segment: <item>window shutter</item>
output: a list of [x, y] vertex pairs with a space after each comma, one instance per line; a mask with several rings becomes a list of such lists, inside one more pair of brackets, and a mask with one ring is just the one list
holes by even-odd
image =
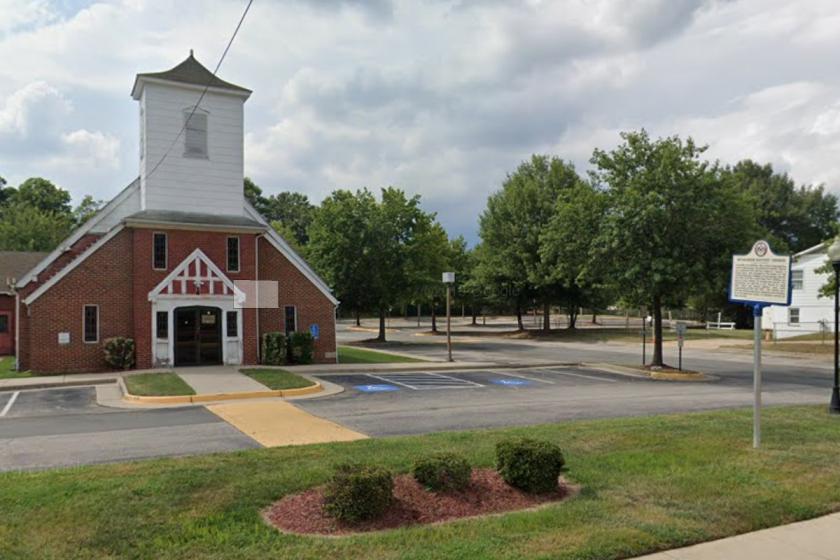
[[186, 123], [185, 132], [185, 155], [191, 157], [207, 157], [208, 153], [207, 130], [207, 115], [196, 111], [190, 117], [190, 112], [185, 112], [185, 119]]

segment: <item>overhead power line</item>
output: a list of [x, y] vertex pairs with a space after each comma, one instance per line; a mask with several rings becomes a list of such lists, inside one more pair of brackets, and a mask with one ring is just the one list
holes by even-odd
[[151, 170], [146, 175], [147, 179], [160, 167], [177, 143], [185, 131], [188, 123], [201, 103], [213, 80], [216, 76], [242, 25], [253, 3], [253, 0], [249, 0], [225, 48], [212, 73], [212, 76], [204, 87], [197, 101], [194, 105], [189, 115], [185, 121], [178, 134], [174, 139], [163, 155]]

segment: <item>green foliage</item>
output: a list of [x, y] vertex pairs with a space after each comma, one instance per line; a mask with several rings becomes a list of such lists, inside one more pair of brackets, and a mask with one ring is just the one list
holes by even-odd
[[51, 251], [65, 238], [69, 235], [73, 228], [73, 221], [70, 216], [42, 210], [36, 207], [18, 203], [13, 204], [0, 208], [0, 250], [25, 251]]
[[559, 447], [551, 442], [525, 438], [501, 440], [496, 446], [496, 467], [503, 479], [512, 486], [531, 493], [543, 493], [552, 491], [557, 488], [559, 474], [565, 463], [565, 459]]
[[433, 248], [439, 247], [442, 231], [436, 223], [434, 216], [421, 210], [419, 196], [409, 197], [401, 190], [390, 187], [382, 190], [380, 202], [366, 188], [355, 192], [339, 190], [324, 200], [309, 230], [310, 237], [307, 254], [314, 267], [322, 274], [344, 306], [351, 310], [378, 309], [380, 317], [379, 340], [385, 340], [384, 318], [387, 311], [391, 307], [411, 300], [430, 275], [434, 263]]
[[313, 362], [314, 338], [309, 332], [293, 332], [288, 335], [288, 358], [290, 363], [295, 364], [309, 364]]
[[26, 180], [20, 184], [12, 196], [12, 204], [20, 204], [36, 208], [44, 212], [53, 213], [57, 215], [70, 215], [72, 211], [70, 204], [71, 198], [69, 192], [57, 187], [51, 181], [38, 177], [34, 177]]
[[471, 467], [466, 458], [459, 454], [442, 452], [434, 454], [416, 461], [412, 469], [412, 475], [418, 483], [433, 491], [458, 491], [463, 490], [470, 484]]
[[309, 200], [306, 194], [295, 192], [282, 192], [269, 196], [265, 201], [265, 210], [263, 215], [271, 222], [278, 222], [283, 225], [285, 231], [291, 233], [291, 237], [285, 236], [299, 247], [305, 247], [309, 240], [308, 230], [313, 221], [318, 209]]
[[287, 339], [284, 333], [280, 332], [269, 332], [263, 334], [261, 348], [261, 363], [268, 365], [281, 365], [286, 363], [287, 355]]
[[325, 511], [330, 515], [343, 522], [352, 523], [374, 519], [381, 516], [393, 501], [393, 476], [391, 472], [383, 467], [362, 465], [354, 463], [346, 463], [336, 467], [335, 472], [326, 489], [325, 496]]
[[132, 338], [122, 337], [113, 337], [105, 340], [103, 346], [104, 357], [105, 361], [110, 367], [120, 370], [127, 370], [134, 366], [135, 360], [135, 343]]
[[104, 204], [103, 200], [97, 200], [87, 194], [73, 211], [74, 221], [76, 226], [82, 225], [95, 215]]

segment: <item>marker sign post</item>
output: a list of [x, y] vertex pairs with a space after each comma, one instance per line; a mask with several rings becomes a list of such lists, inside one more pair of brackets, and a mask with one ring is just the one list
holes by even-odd
[[733, 256], [729, 301], [752, 306], [754, 318], [754, 423], [753, 448], [760, 448], [761, 434], [760, 428], [762, 391], [761, 362], [762, 319], [763, 308], [769, 305], [789, 306], [790, 302], [790, 256], [774, 255], [766, 241], [759, 241], [754, 244], [749, 254]]
[[682, 356], [685, 336], [687, 331], [687, 327], [686, 323], [678, 322], [675, 326], [678, 344], [678, 370], [682, 372]]

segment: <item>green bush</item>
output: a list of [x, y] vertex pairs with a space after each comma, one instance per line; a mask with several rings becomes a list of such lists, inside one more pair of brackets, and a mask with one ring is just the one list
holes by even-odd
[[334, 474], [326, 489], [325, 498], [325, 511], [330, 515], [341, 521], [351, 523], [378, 518], [384, 513], [393, 500], [393, 477], [391, 472], [384, 468], [376, 466], [367, 466], [349, 463], [337, 466]]
[[287, 349], [287, 342], [284, 333], [278, 332], [270, 332], [263, 334], [262, 339], [261, 351], [262, 357], [262, 363], [268, 365], [281, 365], [286, 363]]
[[417, 460], [413, 465], [412, 474], [416, 481], [430, 490], [437, 491], [463, 490], [469, 485], [471, 473], [471, 467], [469, 463], [463, 456], [453, 453], [438, 453], [425, 458]]
[[558, 477], [565, 462], [561, 449], [551, 442], [523, 438], [517, 439], [504, 440], [496, 444], [496, 458], [497, 470], [505, 481], [512, 486], [531, 493], [540, 493], [549, 492], [557, 488]]
[[135, 344], [133, 338], [119, 337], [113, 337], [104, 340], [103, 347], [105, 361], [111, 368], [122, 370], [127, 370], [134, 366], [135, 360]]
[[295, 364], [309, 364], [313, 362], [314, 339], [309, 332], [294, 332], [289, 334], [288, 339], [288, 344], [289, 362]]

